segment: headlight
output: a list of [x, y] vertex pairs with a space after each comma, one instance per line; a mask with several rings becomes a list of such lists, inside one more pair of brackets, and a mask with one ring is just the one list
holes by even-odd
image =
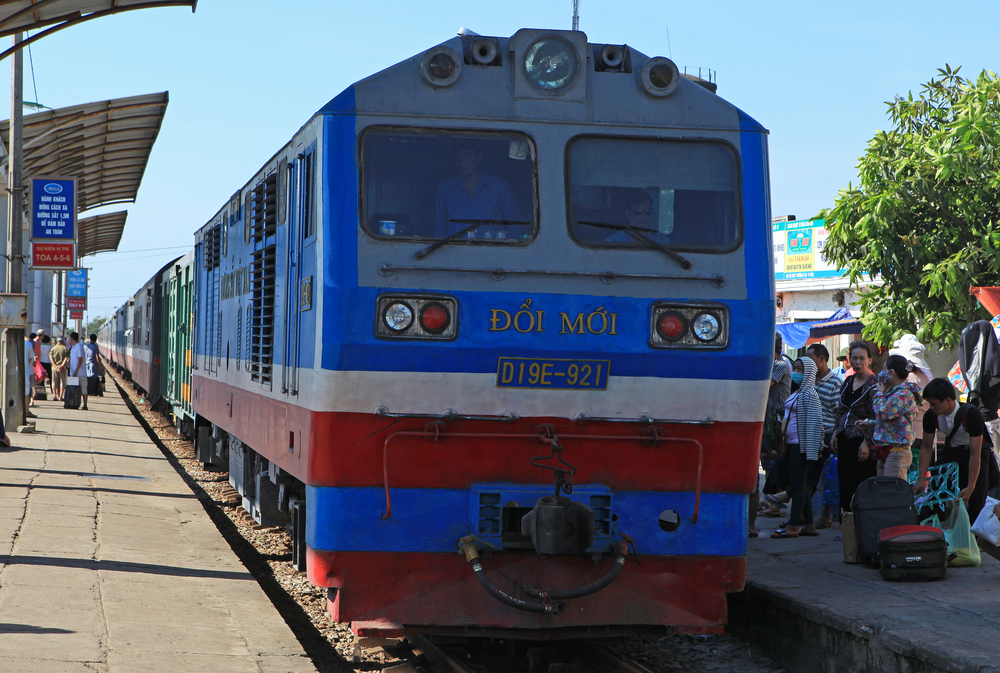
[[428, 83], [436, 87], [446, 87], [451, 85], [459, 78], [461, 71], [461, 59], [455, 51], [447, 47], [438, 46], [429, 50], [423, 55], [420, 65], [420, 72], [423, 79]]
[[718, 318], [714, 315], [710, 313], [701, 313], [694, 317], [692, 324], [692, 330], [696, 338], [704, 342], [712, 341], [719, 334], [720, 328], [720, 324]]
[[389, 305], [385, 310], [383, 314], [383, 319], [387, 327], [392, 330], [398, 332], [404, 331], [412, 325], [414, 317], [413, 311], [406, 303], [398, 302]]
[[528, 82], [538, 91], [556, 93], [572, 85], [579, 70], [579, 61], [575, 50], [571, 44], [559, 37], [546, 37], [535, 42], [527, 51], [524, 58], [524, 67]]

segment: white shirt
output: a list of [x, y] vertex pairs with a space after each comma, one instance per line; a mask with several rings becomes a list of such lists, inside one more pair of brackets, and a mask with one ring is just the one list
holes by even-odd
[[[937, 415], [938, 428], [945, 439], [951, 431], [955, 423], [957, 413], [960, 405], [957, 402], [952, 412], [948, 416]], [[963, 427], [959, 427], [951, 441], [951, 446], [961, 446], [970, 444], [970, 438], [967, 429]]]
[[40, 361], [43, 363], [50, 363], [49, 353], [52, 347], [51, 344], [42, 344], [40, 351]]
[[796, 401], [799, 393], [797, 392], [790, 395], [786, 401], [785, 408], [788, 421], [786, 427], [785, 435], [787, 444], [800, 444], [798, 433]]
[[[73, 346], [70, 352], [70, 363], [69, 376], [75, 376], [86, 377], [87, 374], [85, 366], [80, 366], [81, 359], [85, 362], [87, 351], [82, 342], [80, 342]], [[79, 372], [77, 371], [78, 365], [80, 370]]]

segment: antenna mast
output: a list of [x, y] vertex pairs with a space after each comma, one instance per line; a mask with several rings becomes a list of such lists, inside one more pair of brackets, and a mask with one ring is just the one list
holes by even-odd
[[575, 31], [579, 30], [579, 0], [573, 0], [572, 30]]

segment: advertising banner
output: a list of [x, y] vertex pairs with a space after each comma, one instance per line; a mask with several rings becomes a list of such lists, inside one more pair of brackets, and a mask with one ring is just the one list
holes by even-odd
[[32, 253], [31, 260], [31, 268], [38, 270], [73, 270], [76, 264], [76, 243], [72, 241], [65, 242], [31, 242], [31, 249]]
[[772, 222], [773, 257], [776, 281], [822, 278], [838, 278], [845, 275], [846, 270], [836, 268], [827, 262], [823, 253], [829, 234], [825, 227], [825, 219], [788, 222]]
[[31, 240], [76, 240], [77, 186], [75, 178], [50, 177], [32, 178], [30, 179], [31, 205]]

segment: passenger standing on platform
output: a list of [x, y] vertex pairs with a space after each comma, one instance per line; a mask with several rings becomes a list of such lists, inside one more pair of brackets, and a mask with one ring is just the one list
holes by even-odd
[[27, 409], [34, 406], [34, 385], [35, 379], [34, 375], [35, 349], [35, 334], [29, 334], [26, 339], [25, 344], [25, 413], [27, 418], [35, 418], [38, 417]]
[[91, 358], [88, 364], [88, 394], [92, 396], [102, 396], [101, 392], [100, 377], [103, 373], [103, 367], [99, 358], [99, 348], [97, 342], [97, 335], [92, 333], [89, 337], [89, 342], [85, 342], [84, 345], [90, 352]]
[[[832, 451], [831, 446], [834, 432], [836, 428], [839, 399], [843, 386], [843, 378], [828, 366], [829, 352], [825, 346], [819, 343], [808, 346], [806, 354], [816, 364], [817, 378], [816, 388], [822, 408], [823, 422], [823, 454], [819, 463], [820, 473], [807, 475], [807, 484], [813, 491], [822, 484]], [[817, 528], [827, 528], [832, 522], [832, 515], [829, 506], [825, 506], [822, 514], [817, 522]]]
[[[923, 418], [923, 435], [919, 458], [919, 477], [913, 488], [915, 493], [923, 493], [927, 486], [925, 476], [930, 466], [954, 462], [958, 465], [960, 494], [968, 506], [970, 520], [974, 522], [985, 502], [988, 484], [987, 460], [992, 449], [982, 414], [974, 404], [959, 404], [954, 386], [945, 378], [934, 378], [924, 390], [924, 396], [930, 407]], [[935, 447], [935, 437], [938, 430], [946, 437], [942, 448]]]
[[62, 401], [65, 391], [69, 367], [69, 350], [64, 344], [64, 339], [60, 337], [56, 339], [56, 345], [51, 348], [49, 355], [52, 365], [52, 383], [53, 399], [56, 401]]
[[841, 351], [837, 358], [838, 366], [833, 371], [843, 379], [845, 379], [851, 372], [847, 371], [849, 367], [846, 361], [849, 357], [848, 353], [849, 349], [845, 347], [841, 349]]
[[[806, 485], [809, 464], [818, 462], [822, 447], [823, 428], [821, 403], [815, 389], [816, 367], [810, 358], [796, 360], [793, 364], [792, 383], [797, 386], [785, 403], [786, 414], [784, 418], [791, 499], [789, 518], [784, 527], [773, 532], [771, 538], [789, 538], [801, 535], [814, 536], [819, 534], [814, 524], [812, 504]], [[797, 524], [801, 515], [804, 525], [800, 531]]]
[[838, 405], [838, 418], [831, 449], [838, 455], [838, 475], [842, 510], [851, 511], [851, 502], [857, 488], [865, 479], [876, 476], [876, 463], [870, 459], [869, 443], [871, 429], [866, 432], [858, 428], [857, 421], [875, 420], [873, 403], [876, 386], [876, 380], [870, 369], [872, 358], [872, 347], [864, 340], [856, 340], [850, 345], [848, 350], [851, 366], [854, 371], [845, 381]]
[[85, 380], [87, 376], [88, 369], [91, 367], [90, 362], [92, 354], [83, 344], [80, 340], [78, 332], [71, 332], [70, 337], [71, 350], [70, 353], [70, 375], [78, 378], [82, 400], [81, 410], [88, 410], [87, 403], [88, 394]]
[[[764, 427], [762, 436], [761, 455], [776, 453], [781, 431], [781, 419], [786, 401], [790, 393], [791, 379], [791, 368], [787, 358], [782, 355], [783, 343], [780, 335], [775, 333], [774, 352]], [[749, 537], [757, 537], [758, 533], [755, 527], [760, 498], [759, 474], [753, 491], [749, 499]], [[772, 470], [775, 460], [770, 458], [762, 459], [761, 464], [766, 472]]]
[[[876, 476], [891, 476], [906, 480], [908, 469], [912, 461], [911, 447], [916, 434], [916, 420], [922, 400], [918, 385], [907, 378], [916, 367], [901, 355], [890, 355], [885, 364], [885, 369], [877, 375], [878, 386], [872, 403], [877, 416], [874, 426], [872, 447], [877, 459]], [[869, 424], [871, 421], [859, 421], [859, 424]]]
[[43, 335], [41, 338], [41, 343], [39, 359], [42, 366], [46, 373], [46, 379], [49, 383], [50, 391], [52, 387], [52, 367], [50, 354], [52, 346], [51, 343], [51, 338], [47, 335]]

